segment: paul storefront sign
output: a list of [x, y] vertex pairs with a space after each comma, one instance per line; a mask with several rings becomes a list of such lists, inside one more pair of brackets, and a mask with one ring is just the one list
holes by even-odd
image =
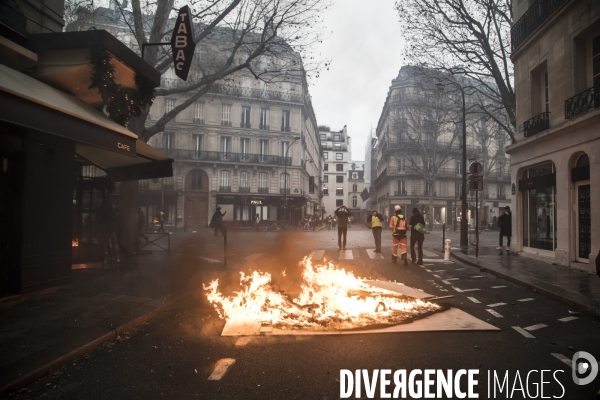
[[193, 39], [193, 31], [191, 23], [191, 13], [188, 6], [185, 6], [180, 9], [173, 31], [171, 42], [173, 57], [175, 72], [178, 77], [185, 81], [188, 75], [196, 44]]

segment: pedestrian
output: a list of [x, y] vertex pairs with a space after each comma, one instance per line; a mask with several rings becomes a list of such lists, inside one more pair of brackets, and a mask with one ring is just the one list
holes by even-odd
[[493, 216], [492, 221], [492, 226], [495, 227], [497, 226], [497, 217], [495, 216]]
[[222, 213], [221, 212], [221, 207], [217, 207], [215, 212], [212, 217], [210, 222], [209, 227], [214, 228], [214, 236], [218, 236], [218, 230], [220, 230], [223, 236], [225, 235], [224, 231], [223, 220], [224, 215], [225, 217], [226, 211]]
[[[342, 205], [336, 209], [335, 214], [338, 219], [338, 246], [340, 250], [346, 249], [346, 242], [347, 232], [348, 220], [352, 213], [345, 207], [347, 206]], [[343, 240], [341, 239], [343, 235]]]
[[506, 206], [502, 215], [498, 219], [497, 224], [500, 229], [499, 238], [499, 246], [495, 249], [502, 251], [503, 249], [503, 237], [506, 236], [507, 238], [507, 247], [506, 245], [507, 254], [510, 254], [510, 248], [512, 232], [512, 217], [510, 207]]
[[334, 216], [332, 222], [332, 227], [335, 231], [337, 224], [337, 215], [336, 217], [334, 212]]
[[332, 222], [332, 218], [330, 214], [329, 217], [328, 215], [326, 219], [327, 229], [330, 230], [331, 230]]
[[404, 260], [404, 265], [407, 265], [406, 238], [406, 232], [408, 224], [404, 216], [401, 211], [401, 207], [397, 204], [395, 207], [395, 214], [390, 219], [389, 227], [392, 231], [392, 260], [395, 264], [398, 257], [398, 247], [400, 247], [401, 253], [401, 259]]
[[[418, 208], [413, 208], [412, 213], [413, 214], [410, 219], [409, 224], [411, 227], [410, 241], [411, 255], [412, 264], [416, 264], [423, 265], [423, 248], [424, 234], [416, 230], [416, 225], [420, 223], [425, 225], [424, 216], [419, 212]], [[416, 256], [415, 251], [415, 244], [417, 244], [418, 260]]]
[[259, 228], [260, 221], [260, 217], [258, 213], [256, 213], [255, 218], [255, 231], [258, 232]]
[[164, 216], [165, 214], [163, 210], [162, 210], [160, 211], [159, 212], [159, 223], [160, 225], [159, 232], [164, 232]]
[[381, 253], [381, 236], [384, 219], [383, 215], [379, 214], [377, 210], [373, 210], [371, 215], [367, 218], [367, 222], [371, 227], [374, 239], [376, 249], [373, 251], [376, 253]]

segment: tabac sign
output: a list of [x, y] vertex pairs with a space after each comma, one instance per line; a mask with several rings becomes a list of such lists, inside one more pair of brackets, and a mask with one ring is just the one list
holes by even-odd
[[193, 31], [191, 21], [191, 13], [188, 6], [183, 6], [180, 10], [174, 26], [171, 42], [175, 73], [180, 78], [185, 81], [187, 78], [196, 45], [193, 39]]

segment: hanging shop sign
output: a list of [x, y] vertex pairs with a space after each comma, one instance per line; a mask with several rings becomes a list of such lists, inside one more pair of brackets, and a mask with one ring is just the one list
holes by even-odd
[[178, 16], [176, 20], [171, 39], [171, 43], [174, 65], [175, 72], [178, 77], [185, 81], [188, 75], [196, 44], [193, 37], [193, 31], [191, 21], [191, 13], [188, 6], [180, 8]]

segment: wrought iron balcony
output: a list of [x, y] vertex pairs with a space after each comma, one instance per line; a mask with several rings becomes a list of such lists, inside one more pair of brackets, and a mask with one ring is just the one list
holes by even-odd
[[565, 101], [565, 119], [570, 119], [576, 115], [582, 113], [600, 106], [600, 88], [596, 91], [594, 87], [592, 87], [570, 98]]
[[240, 186], [238, 192], [241, 193], [250, 193], [250, 187], [248, 186]]
[[232, 124], [231, 120], [222, 120], [221, 122], [221, 126], [227, 127], [231, 127], [232, 125]]
[[511, 47], [513, 52], [522, 44], [556, 12], [565, 4], [571, 0], [539, 0], [534, 3], [516, 23], [511, 27]]
[[240, 125], [241, 129], [242, 128], [250, 129], [251, 127], [251, 123], [249, 122], [241, 122]]
[[284, 189], [286, 188], [280, 188], [280, 194], [288, 194], [289, 196], [290, 192], [290, 188]]
[[269, 192], [269, 191], [268, 187], [258, 187], [258, 193], [263, 194], [268, 194]]
[[539, 133], [545, 130], [549, 129], [549, 120], [550, 112], [544, 112], [528, 120], [523, 123], [524, 131], [524, 136], [529, 137]]
[[176, 160], [186, 160], [209, 161], [213, 162], [216, 161], [236, 163], [275, 165], [292, 165], [292, 158], [279, 156], [243, 153], [222, 152], [214, 151], [208, 151], [181, 149], [163, 149], [159, 148], [158, 150], [171, 157]]
[[204, 118], [196, 118], [196, 116], [193, 120], [193, 123], [198, 124], [205, 124], [205, 122]]
[[219, 186], [219, 192], [224, 193], [231, 193], [231, 186]]
[[214, 84], [207, 92], [212, 93], [230, 95], [238, 97], [249, 97], [270, 100], [279, 100], [302, 103], [306, 102], [310, 103], [310, 97], [302, 94], [267, 90], [219, 84]]
[[394, 191], [394, 196], [405, 196], [407, 195], [407, 191], [406, 190], [402, 190], [400, 191]]
[[270, 126], [267, 124], [261, 124], [263, 123], [259, 124], [259, 129], [262, 130], [270, 130]]
[[281, 129], [279, 130], [286, 132], [290, 132], [291, 129], [289, 125], [285, 126], [281, 126]]

